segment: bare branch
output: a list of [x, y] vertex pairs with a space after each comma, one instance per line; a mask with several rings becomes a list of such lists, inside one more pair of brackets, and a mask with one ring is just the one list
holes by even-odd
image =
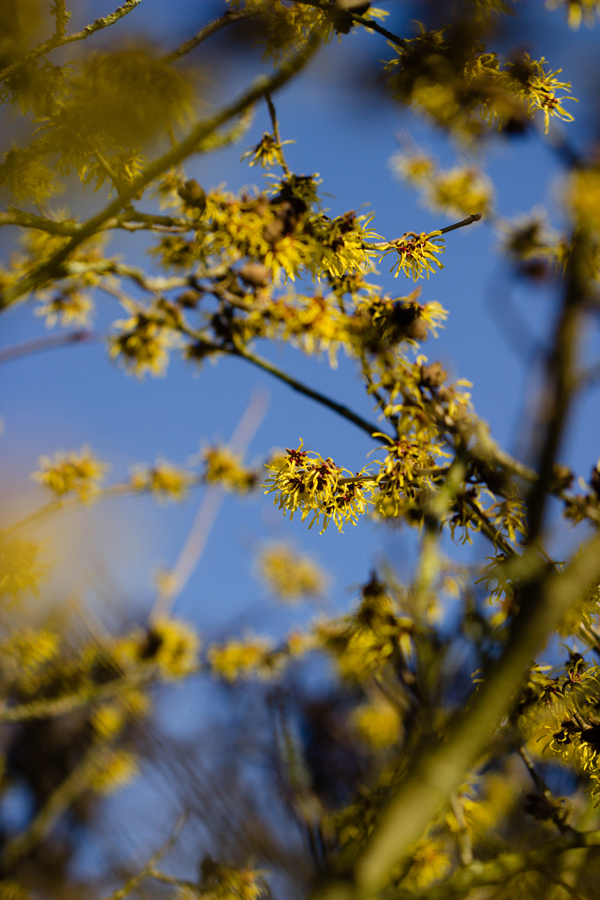
[[141, 3], [141, 0], [127, 0], [124, 4], [106, 17], [99, 18], [79, 32], [68, 36], [58, 36], [58, 25], [57, 33], [50, 39], [27, 53], [20, 59], [0, 71], [0, 81], [4, 80], [16, 69], [25, 64], [45, 55], [55, 48], [77, 41], [85, 39], [95, 32], [110, 26], [130, 12]]
[[0, 349], [0, 365], [7, 362], [27, 356], [48, 350], [55, 349], [69, 345], [95, 341], [99, 339], [98, 335], [91, 331], [85, 330], [81, 330], [62, 334], [55, 335], [24, 342], [10, 347]]
[[233, 23], [244, 19], [254, 17], [258, 13], [248, 10], [228, 10], [224, 15], [205, 26], [196, 33], [196, 35], [181, 45], [175, 50], [161, 58], [161, 62], [169, 64], [181, 58], [189, 53], [202, 43], [220, 30]]

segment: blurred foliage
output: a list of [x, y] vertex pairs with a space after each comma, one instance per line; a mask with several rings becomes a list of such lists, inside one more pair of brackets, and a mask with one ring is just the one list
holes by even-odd
[[[576, 153], [559, 124], [573, 120], [569, 76], [519, 48], [500, 53], [502, 21], [521, 12], [504, 0], [469, 0], [402, 37], [388, 30], [388, 13], [359, 0], [237, 0], [169, 55], [148, 41], [120, 42], [118, 21], [137, 10], [136, 0], [70, 34], [65, 1], [3, 0], [0, 4], [0, 101], [20, 124], [0, 163], [0, 185], [8, 202], [0, 223], [19, 229], [19, 243], [0, 271], [0, 312], [26, 303], [52, 327], [91, 326], [99, 294], [109, 294], [123, 310], [106, 339], [108, 357], [136, 376], [165, 375], [172, 353], [197, 366], [231, 357], [250, 363], [366, 432], [376, 445], [358, 472], [327, 456], [327, 445], [271, 451], [262, 464], [246, 464], [238, 447], [208, 444], [183, 466], [163, 459], [133, 467], [127, 478], [106, 483], [107, 467], [88, 447], [43, 455], [33, 476], [47, 500], [0, 531], [0, 751], [0, 900], [134, 896], [257, 900], [268, 895], [342, 900], [474, 897], [596, 897], [599, 872], [600, 724], [600, 634], [600, 469], [575, 474], [559, 459], [571, 407], [590, 379], [579, 368], [580, 336], [597, 313], [600, 275], [600, 171], [597, 152]], [[257, 546], [255, 571], [279, 601], [313, 600], [321, 612], [282, 635], [235, 633], [202, 640], [194, 626], [173, 616], [172, 604], [198, 554], [196, 524], [177, 564], [157, 577], [158, 597], [146, 623], [131, 620], [125, 609], [107, 626], [77, 597], [39, 601], [57, 591], [47, 579], [55, 550], [39, 537], [38, 525], [109, 498], [148, 495], [160, 501], [181, 501], [196, 488], [221, 488], [243, 497], [262, 489], [283, 512], [319, 526], [414, 528], [420, 548], [404, 581], [383, 562], [354, 591], [357, 600], [343, 614], [331, 615], [326, 572], [284, 540]], [[372, 227], [373, 215], [326, 215], [321, 177], [290, 170], [273, 100], [279, 88], [298, 76], [320, 46], [348, 38], [365, 29], [377, 48], [389, 97], [444, 133], [461, 154], [449, 169], [406, 138], [392, 165], [432, 211], [466, 219], [432, 231], [380, 237]], [[439, 301], [421, 301], [421, 289], [396, 297], [377, 285], [377, 262], [391, 257], [393, 273], [415, 281], [438, 276], [441, 256], [481, 218], [498, 232], [500, 253], [522, 284], [547, 282], [562, 299], [547, 365], [529, 467], [500, 448], [471, 404], [470, 385], [424, 355], [423, 348], [448, 315]], [[144, 861], [104, 861], [99, 875], [80, 875], [78, 851], [118, 810], [102, 799], [159, 772], [171, 800], [169, 810], [156, 798], [156, 825], [161, 829], [174, 805], [187, 815], [160, 849], [148, 846]], [[541, 207], [506, 221], [497, 211], [496, 189], [483, 169], [486, 149], [526, 132], [555, 149], [565, 165], [562, 221], [555, 225]], [[228, 105], [210, 110], [199, 95], [199, 72], [181, 61], [216, 33], [238, 23], [258, 37], [265, 72]], [[342, 350], [355, 365], [374, 411], [373, 422], [291, 376], [257, 353], [264, 343], [285, 344], [335, 365]], [[267, 187], [239, 192], [203, 186], [184, 172], [187, 158], [240, 141], [261, 101], [267, 104], [273, 128], [242, 153], [242, 161], [266, 170]], [[225, 723], [181, 738], [162, 726], [157, 695], [209, 680], [223, 702]], [[95, 213], [80, 220], [53, 199], [75, 184], [95, 187]], [[128, 264], [126, 233], [146, 230], [153, 271]], [[598, 2], [550, 2], [564, 8], [566, 25], [593, 24]], [[582, 540], [578, 554], [559, 541], [556, 509]], [[456, 547], [478, 537], [468, 566]], [[119, 255], [106, 252], [111, 233], [120, 231]], [[319, 696], [309, 683], [321, 671]]]

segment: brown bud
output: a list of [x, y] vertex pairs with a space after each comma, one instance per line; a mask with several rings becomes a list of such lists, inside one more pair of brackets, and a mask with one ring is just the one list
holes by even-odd
[[538, 821], [547, 821], [557, 819], [563, 820], [568, 812], [566, 805], [566, 801], [562, 798], [554, 798], [545, 795], [529, 793], [526, 797], [524, 803], [524, 811]]
[[257, 287], [264, 287], [271, 281], [271, 269], [260, 263], [246, 263], [240, 270], [239, 274], [242, 280], [247, 284]]
[[425, 322], [422, 319], [418, 318], [405, 327], [404, 332], [405, 337], [417, 341], [424, 341], [428, 338], [427, 329]]
[[179, 196], [188, 207], [196, 208], [202, 211], [206, 208], [206, 195], [204, 190], [194, 178], [186, 181], [183, 185], [177, 188], [177, 192]]
[[200, 294], [196, 291], [192, 289], [188, 289], [177, 296], [176, 301], [179, 306], [190, 309], [196, 308], [200, 299]]
[[570, 468], [562, 464], [555, 464], [552, 471], [551, 490], [554, 492], [559, 492], [568, 488], [572, 482], [574, 477], [573, 473]]
[[445, 382], [447, 375], [440, 362], [435, 362], [421, 368], [421, 384], [426, 387], [433, 389], [437, 388]]
[[276, 218], [270, 223], [263, 228], [263, 236], [266, 241], [270, 243], [275, 243], [283, 237], [286, 230], [284, 219]]

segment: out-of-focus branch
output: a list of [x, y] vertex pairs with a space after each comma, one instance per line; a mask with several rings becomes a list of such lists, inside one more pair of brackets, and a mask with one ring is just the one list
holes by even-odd
[[156, 159], [136, 178], [125, 187], [120, 196], [110, 203], [101, 211], [81, 225], [68, 243], [50, 258], [0, 294], [0, 312], [20, 298], [53, 279], [63, 277], [65, 263], [71, 253], [88, 238], [96, 233], [110, 219], [117, 215], [124, 205], [162, 173], [197, 151], [199, 144], [227, 121], [243, 112], [267, 93], [271, 93], [285, 84], [305, 66], [320, 44], [320, 36], [313, 33], [303, 48], [291, 59], [286, 61], [269, 77], [261, 76], [235, 101], [227, 105], [211, 117], [198, 123], [184, 139], [169, 151]]
[[56, 34], [47, 41], [39, 45], [27, 53], [20, 59], [0, 71], [0, 81], [3, 80], [19, 67], [49, 53], [52, 49], [77, 41], [85, 39], [95, 32], [110, 26], [130, 12], [141, 3], [141, 0], [127, 0], [123, 5], [107, 16], [99, 18], [79, 32], [67, 36], [59, 34], [58, 21]]
[[[555, 630], [573, 602], [595, 584], [600, 574], [600, 536], [595, 536], [564, 572], [556, 574], [536, 559], [533, 551], [507, 565], [515, 571], [510, 573], [521, 585], [521, 607], [511, 626], [509, 639], [502, 655], [463, 712], [458, 714], [446, 740], [432, 747], [430, 736], [414, 754], [415, 763], [384, 810], [363, 851], [358, 857], [346, 879], [338, 879], [316, 891], [314, 897], [330, 900], [364, 900], [377, 894], [387, 883], [392, 871], [406, 863], [412, 846], [423, 834], [428, 824], [464, 781], [465, 777], [486, 751], [501, 720], [512, 708], [529, 664], [548, 634]], [[433, 895], [428, 888], [427, 898], [448, 894]]]
[[99, 339], [98, 335], [91, 331], [85, 330], [81, 330], [62, 334], [55, 335], [24, 342], [10, 347], [0, 349], [0, 365], [7, 362], [51, 349], [55, 349], [73, 344], [88, 343], [95, 341]]
[[548, 496], [551, 491], [554, 464], [559, 450], [574, 395], [579, 385], [578, 358], [583, 307], [587, 297], [588, 283], [586, 275], [586, 262], [590, 252], [590, 241], [583, 228], [573, 231], [567, 274], [567, 281], [563, 305], [556, 323], [552, 351], [547, 363], [547, 374], [542, 404], [542, 436], [538, 455], [537, 478], [529, 494], [528, 509], [529, 541], [538, 541], [543, 525]]
[[[132, 231], [142, 229], [152, 229], [161, 227], [183, 231], [192, 230], [195, 226], [195, 221], [184, 216], [176, 217], [138, 212], [132, 208], [128, 209], [116, 217], [105, 222], [100, 230], [107, 230], [120, 228]], [[58, 221], [12, 208], [7, 213], [0, 213], [0, 226], [17, 226], [36, 229], [49, 233], [73, 237], [77, 235], [81, 225], [74, 220]]]
[[[161, 618], [169, 615], [176, 600], [200, 561], [210, 533], [224, 499], [224, 490], [216, 485], [208, 485], [197, 512], [188, 535], [167, 581], [167, 586], [159, 591], [151, 615], [151, 619]], [[248, 447], [263, 420], [268, 404], [268, 394], [255, 392], [231, 439], [230, 446], [232, 452], [242, 454]]]
[[124, 898], [137, 889], [143, 881], [150, 877], [156, 878], [156, 865], [162, 858], [175, 844], [179, 836], [189, 817], [188, 813], [183, 813], [177, 820], [173, 829], [169, 837], [163, 846], [155, 853], [150, 858], [140, 871], [130, 878], [123, 886], [104, 898], [104, 900], [124, 900]]
[[66, 10], [66, 0], [54, 0], [54, 1], [51, 11], [55, 18], [55, 37], [60, 40], [64, 37], [66, 30], [66, 26], [71, 14], [71, 13]]

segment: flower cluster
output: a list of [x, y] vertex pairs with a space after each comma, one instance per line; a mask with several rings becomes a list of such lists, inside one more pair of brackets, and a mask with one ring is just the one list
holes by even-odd
[[132, 373], [141, 378], [147, 372], [156, 375], [164, 375], [169, 360], [168, 351], [180, 345], [180, 336], [163, 322], [142, 312], [138, 312], [126, 320], [121, 320], [114, 323], [115, 327], [120, 329], [120, 333], [109, 338], [109, 355], [122, 363], [128, 373]]
[[429, 277], [430, 273], [435, 272], [435, 266], [442, 270], [443, 266], [436, 255], [444, 252], [444, 241], [439, 230], [429, 233], [423, 233], [407, 232], [399, 239], [389, 242], [389, 246], [381, 256], [381, 260], [389, 254], [395, 252], [399, 255], [391, 270], [396, 278], [401, 271], [408, 277], [412, 277], [414, 281], [423, 276]]
[[258, 677], [270, 678], [278, 668], [279, 658], [268, 640], [263, 638], [249, 638], [242, 641], [234, 638], [222, 645], [214, 644], [208, 648], [207, 657], [213, 674], [232, 682], [242, 678]]
[[134, 491], [146, 491], [154, 494], [161, 499], [178, 501], [184, 498], [190, 485], [194, 480], [193, 476], [188, 472], [165, 461], [159, 460], [151, 467], [147, 468], [139, 467], [133, 471], [130, 477], [130, 485]]
[[481, 136], [483, 123], [498, 123], [498, 127], [524, 128], [523, 123], [540, 109], [543, 113], [547, 132], [551, 115], [570, 122], [573, 117], [563, 108], [564, 92], [570, 91], [570, 84], [556, 79], [558, 72], [545, 71], [545, 59], [532, 60], [526, 52], [521, 60], [509, 62], [503, 69], [496, 53], [487, 52], [474, 34], [466, 38], [458, 33], [446, 35], [443, 28], [432, 32], [423, 31], [416, 38], [403, 41], [402, 46], [394, 46], [398, 56], [388, 63], [389, 81], [393, 95], [403, 102], [421, 108], [438, 124], [453, 131], [458, 137], [468, 141]]
[[327, 579], [325, 574], [318, 565], [309, 558], [301, 555], [286, 543], [280, 542], [263, 547], [258, 556], [258, 572], [273, 594], [279, 599], [286, 601], [293, 601], [303, 597], [315, 597], [323, 594], [327, 583]]
[[94, 498], [99, 490], [99, 483], [104, 476], [107, 466], [96, 459], [89, 448], [84, 447], [79, 453], [73, 452], [65, 453], [60, 451], [55, 454], [54, 458], [41, 457], [39, 461], [40, 470], [32, 474], [33, 478], [50, 489], [56, 496], [60, 497], [72, 493], [78, 496], [80, 500], [86, 502]]
[[73, 324], [90, 327], [92, 323], [91, 314], [94, 309], [94, 305], [91, 297], [74, 286], [69, 285], [61, 292], [56, 294], [51, 298], [42, 302], [35, 310], [35, 315], [45, 317], [47, 326], [52, 327], [59, 321], [61, 326], [68, 326]]
[[295, 512], [300, 510], [302, 521], [312, 514], [309, 528], [321, 519], [323, 533], [332, 519], [340, 531], [346, 522], [357, 523], [357, 517], [367, 511], [371, 502], [369, 498], [372, 488], [364, 487], [374, 480], [367, 467], [354, 475], [348, 470], [336, 466], [331, 458], [323, 459], [318, 453], [302, 450], [302, 442], [298, 449], [288, 449], [285, 456], [277, 458], [265, 466], [275, 474], [267, 478], [267, 493], [275, 492], [275, 501], [284, 512], [289, 512], [292, 519]]
[[398, 175], [409, 183], [419, 187], [423, 192], [423, 200], [431, 210], [443, 212], [450, 216], [470, 215], [478, 213], [485, 217], [489, 215], [493, 208], [493, 188], [490, 180], [473, 165], [458, 165], [449, 170], [441, 170], [435, 160], [417, 150], [397, 154], [392, 160], [393, 168]]
[[218, 485], [228, 490], [243, 494], [249, 492], [257, 486], [259, 481], [259, 475], [257, 471], [242, 464], [240, 455], [223, 446], [211, 446], [204, 449], [200, 455], [204, 463], [204, 469], [203, 478], [207, 485]]

